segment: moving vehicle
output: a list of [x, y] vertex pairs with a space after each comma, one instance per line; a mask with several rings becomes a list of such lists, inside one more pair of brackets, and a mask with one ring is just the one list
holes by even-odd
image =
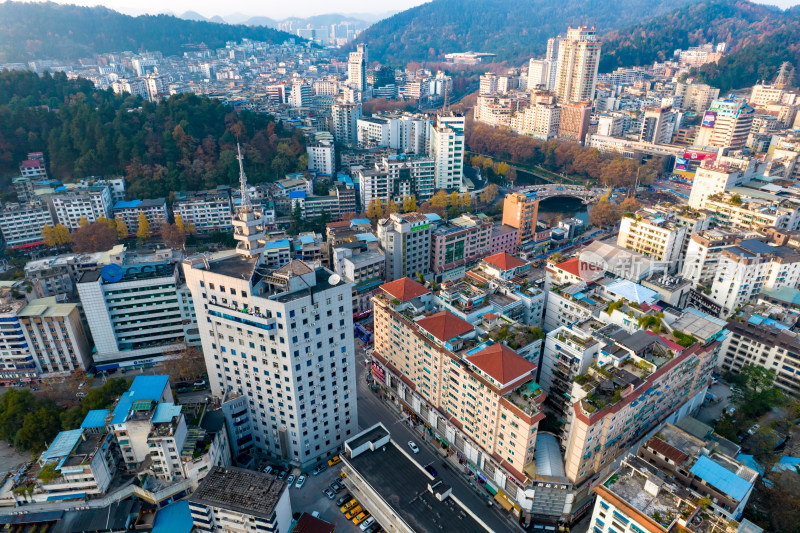
[[414, 441], [408, 441], [408, 446], [415, 454], [420, 452], [419, 448]]
[[304, 475], [300, 475], [297, 479], [295, 486], [298, 489], [302, 488], [308, 478]]
[[435, 477], [439, 474], [438, 473], [434, 467], [431, 465], [429, 464], [425, 466], [424, 469], [434, 477]]
[[341, 462], [341, 458], [337, 455], [338, 456], [335, 456], [327, 462], [328, 466], [332, 466], [331, 467]]

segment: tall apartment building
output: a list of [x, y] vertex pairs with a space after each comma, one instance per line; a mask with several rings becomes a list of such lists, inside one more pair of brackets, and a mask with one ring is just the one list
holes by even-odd
[[511, 117], [510, 123], [513, 130], [525, 135], [529, 135], [541, 140], [549, 140], [559, 135], [559, 126], [562, 108], [554, 104], [536, 104], [530, 106], [519, 113]]
[[386, 157], [372, 169], [360, 170], [356, 172], [359, 179], [359, 189], [362, 208], [366, 208], [374, 199], [380, 199], [385, 207], [392, 198], [395, 202], [401, 202], [405, 196], [416, 198], [418, 202], [427, 201], [434, 193], [434, 176], [435, 162], [433, 158], [426, 156], [398, 156]]
[[174, 201], [172, 208], [174, 216], [180, 216], [184, 226], [192, 224], [198, 233], [209, 233], [223, 231], [230, 231], [232, 227], [232, 212], [230, 191], [225, 190], [221, 191], [212, 190], [184, 194]]
[[465, 214], [439, 226], [431, 234], [431, 270], [438, 278], [453, 277], [457, 278], [463, 276], [468, 266], [480, 259], [490, 254], [493, 224], [491, 219], [483, 215]]
[[289, 100], [289, 105], [296, 108], [309, 106], [312, 102], [312, 87], [309, 85], [301, 82], [297, 82], [292, 85]]
[[755, 175], [759, 167], [757, 160], [746, 157], [734, 157], [720, 156], [716, 160], [709, 158], [704, 159], [696, 171], [691, 190], [688, 204], [690, 208], [697, 210], [705, 208], [710, 196], [724, 193], [727, 189], [740, 185]]
[[746, 312], [740, 320], [729, 319], [726, 328], [730, 333], [722, 342], [718, 364], [722, 371], [738, 372], [748, 364], [776, 371], [775, 385], [788, 394], [796, 397], [800, 396], [800, 335], [793, 329], [773, 319], [753, 313]]
[[359, 148], [381, 147], [387, 147], [397, 150], [405, 154], [418, 154], [427, 153], [428, 135], [428, 130], [430, 126], [430, 120], [423, 115], [404, 113], [400, 114], [392, 113], [384, 113], [379, 115], [359, 119], [357, 126], [357, 136]]
[[463, 183], [463, 172], [465, 141], [465, 116], [449, 116], [437, 115], [435, 120], [430, 129], [430, 155], [435, 159], [435, 188], [440, 189], [459, 189]]
[[700, 129], [695, 140], [695, 145], [716, 148], [730, 148], [734, 150], [744, 149], [753, 123], [754, 109], [750, 107], [746, 100], [739, 98], [715, 99], [709, 108], [704, 114]]
[[308, 170], [317, 172], [326, 175], [333, 176], [336, 166], [335, 148], [334, 143], [328, 140], [325, 140], [307, 144], [308, 164]]
[[683, 102], [682, 109], [699, 113], [704, 113], [719, 96], [720, 88], [712, 87], [706, 84], [696, 83], [677, 83], [675, 87], [675, 96], [682, 98]]
[[580, 26], [573, 28], [571, 25], [568, 29], [567, 36], [559, 41], [558, 50], [558, 59], [554, 91], [561, 102], [593, 101], [595, 89], [598, 71], [601, 47], [601, 42], [597, 38], [595, 27]]
[[674, 117], [671, 106], [648, 106], [645, 110], [642, 122], [640, 137], [640, 141], [657, 144], [670, 144], [674, 127]]
[[480, 76], [479, 87], [479, 95], [495, 95], [498, 91], [498, 79], [497, 75], [491, 72], [488, 72]]
[[423, 286], [409, 279], [404, 278], [382, 285], [382, 294], [373, 298], [375, 323], [374, 376], [392, 399], [397, 398], [416, 420], [424, 421], [438, 439], [445, 439], [494, 488], [525, 511], [531, 511], [532, 495], [527, 489], [527, 469], [533, 460], [538, 424], [544, 417], [539, 405], [544, 398], [534, 380], [535, 366], [506, 345], [479, 338], [475, 327], [447, 310], [437, 312], [431, 304], [431, 295]]
[[358, 143], [357, 134], [357, 125], [358, 121], [362, 116], [362, 107], [360, 102], [356, 103], [348, 103], [336, 102], [331, 107], [333, 134], [336, 141], [349, 146], [354, 146]]
[[19, 313], [26, 305], [25, 300], [5, 300], [0, 303], [0, 382], [9, 383], [20, 381], [30, 381], [36, 378], [36, 367], [25, 338], [21, 322], [19, 318]]
[[77, 229], [81, 218], [85, 218], [91, 224], [101, 217], [111, 218], [113, 202], [110, 190], [107, 186], [93, 186], [83, 190], [74, 190], [50, 196], [49, 201], [52, 212], [55, 216], [56, 221], [71, 230]]
[[377, 235], [386, 256], [386, 280], [395, 280], [406, 276], [427, 275], [430, 271], [431, 237], [432, 230], [430, 220], [425, 215], [418, 213], [410, 213], [402, 214], [392, 213], [386, 218], [379, 221], [377, 225]]
[[156, 199], [135, 200], [127, 201], [118, 201], [114, 204], [113, 211], [114, 218], [121, 219], [126, 225], [130, 234], [136, 234], [139, 227], [139, 218], [140, 214], [144, 214], [149, 224], [151, 233], [155, 234], [159, 232], [162, 226], [168, 222], [168, 215], [166, 201], [163, 197]]
[[557, 64], [557, 59], [553, 60], [543, 59], [545, 60], [530, 59], [528, 67], [527, 89], [530, 90], [538, 87], [550, 90], [554, 88], [556, 76]]
[[674, 220], [670, 220], [667, 214], [651, 210], [641, 210], [632, 215], [622, 217], [617, 242], [619, 246], [642, 254], [652, 259], [669, 265], [669, 269], [672, 273], [681, 268], [680, 261], [685, 242], [691, 232], [687, 232], [687, 227], [676, 224]]
[[356, 51], [349, 54], [348, 63], [348, 78], [347, 82], [358, 90], [362, 92], [366, 91], [367, 85], [367, 75], [368, 55], [366, 43], [357, 44]]
[[713, 301], [722, 306], [722, 315], [729, 315], [737, 308], [759, 294], [762, 289], [777, 289], [783, 287], [795, 287], [800, 280], [800, 253], [788, 247], [771, 245], [755, 239], [745, 239], [732, 246], [725, 248], [721, 251], [717, 273], [712, 283], [710, 297]]
[[109, 264], [100, 269], [88, 270], [78, 280], [77, 289], [96, 348], [94, 359], [99, 370], [163, 360], [167, 356], [184, 348], [187, 331], [197, 327], [182, 311], [178, 294], [181, 283], [176, 265], [168, 262], [137, 264]]
[[51, 214], [47, 206], [41, 202], [32, 202], [24, 204], [13, 203], [5, 204], [0, 212], [0, 231], [7, 247], [11, 248], [24, 247], [42, 242], [42, 229], [46, 226], [54, 226]]
[[504, 200], [502, 224], [518, 229], [517, 238], [518, 245], [529, 243], [535, 238], [538, 213], [538, 199], [536, 193], [532, 192], [507, 194]]
[[576, 102], [562, 103], [560, 113], [558, 125], [558, 137], [565, 140], [582, 143], [584, 142], [589, 131], [590, 120], [591, 116], [591, 101], [582, 101]]
[[38, 374], [46, 374], [68, 372], [81, 369], [87, 370], [92, 362], [90, 346], [77, 304], [60, 301], [54, 297], [33, 300], [17, 314], [24, 337]]

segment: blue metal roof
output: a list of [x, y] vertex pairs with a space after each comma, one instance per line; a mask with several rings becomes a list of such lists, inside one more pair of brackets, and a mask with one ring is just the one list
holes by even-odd
[[741, 501], [752, 487], [751, 483], [731, 472], [706, 456], [700, 456], [697, 461], [690, 470], [694, 474], [714, 487], [738, 501]]
[[70, 454], [82, 436], [83, 430], [81, 429], [74, 429], [76, 430], [61, 431], [55, 438], [41, 458], [45, 460], [64, 457]]
[[119, 200], [114, 205], [114, 209], [118, 209], [135, 208], [139, 206], [142, 202], [142, 200], [133, 200], [129, 201]]
[[778, 462], [772, 469], [774, 471], [781, 471], [781, 470], [797, 472], [797, 469], [800, 468], [800, 457], [796, 457], [784, 456]]
[[351, 227], [355, 225], [370, 224], [370, 220], [365, 218], [355, 218], [350, 221], [351, 223]]
[[171, 422], [173, 418], [181, 414], [182, 406], [169, 402], [163, 402], [158, 404], [152, 418], [152, 423], [166, 423]]
[[302, 235], [297, 238], [297, 240], [302, 244], [313, 244], [315, 241], [314, 236], [310, 235]]
[[736, 460], [748, 467], [758, 472], [762, 475], [764, 474], [764, 468], [755, 460], [753, 455], [749, 455], [740, 453], [736, 456]]
[[749, 323], [756, 325], [760, 325], [765, 324], [776, 328], [777, 329], [787, 330], [791, 328], [771, 318], [758, 315], [752, 315], [748, 320]]
[[100, 409], [98, 410], [92, 410], [88, 412], [82, 423], [80, 427], [83, 428], [94, 428], [105, 427], [105, 419], [110, 412], [108, 409]]
[[368, 242], [376, 242], [379, 240], [378, 239], [374, 234], [370, 233], [360, 233], [362, 234], [357, 234], [356, 237], [359, 241]]
[[164, 507], [159, 510], [156, 515], [152, 532], [155, 533], [190, 533], [193, 527], [193, 521], [188, 501], [181, 500]]
[[617, 280], [607, 285], [606, 289], [628, 300], [638, 304], [645, 303], [655, 303], [659, 298], [659, 294], [655, 291], [638, 284], [632, 282], [628, 280]]
[[289, 198], [291, 199], [304, 198], [306, 197], [306, 191], [293, 191], [289, 193]]
[[269, 242], [266, 245], [266, 249], [269, 250], [283, 248], [287, 248], [291, 245], [288, 239], [282, 239], [277, 241]]
[[153, 376], [141, 375], [135, 378], [128, 392], [122, 395], [114, 409], [111, 424], [120, 424], [125, 422], [132, 405], [135, 401], [144, 400], [158, 401], [168, 385], [169, 376], [165, 375], [155, 375]]
[[434, 213], [426, 213], [425, 216], [431, 222], [437, 222], [442, 220], [440, 216], [438, 214]]

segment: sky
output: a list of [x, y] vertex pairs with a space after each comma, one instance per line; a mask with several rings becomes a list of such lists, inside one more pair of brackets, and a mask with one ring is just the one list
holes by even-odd
[[235, 13], [240, 13], [251, 16], [265, 16], [275, 19], [281, 19], [292, 16], [304, 17], [317, 14], [336, 13], [371, 13], [380, 14], [390, 11], [400, 11], [424, 3], [426, 0], [385, 0], [379, 3], [372, 0], [338, 0], [334, 2], [327, 0], [295, 0], [291, 2], [243, 0], [227, 0], [223, 2], [216, 0], [125, 0], [52, 0], [57, 3], [90, 6], [101, 5], [127, 14], [136, 15], [147, 13], [170, 13], [178, 15], [191, 10], [207, 17], [218, 15], [224, 16]]

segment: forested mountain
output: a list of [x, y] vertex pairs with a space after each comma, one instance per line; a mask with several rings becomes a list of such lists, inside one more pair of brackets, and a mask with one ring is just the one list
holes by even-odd
[[441, 60], [446, 52], [475, 51], [496, 53], [499, 61], [507, 60], [513, 63], [520, 63], [530, 57], [544, 52], [547, 39], [566, 32], [568, 25], [587, 21], [596, 25], [600, 33], [628, 26], [641, 19], [643, 15], [654, 17], [692, 2], [692, 0], [525, 0], [434, 0], [379, 21], [359, 36], [358, 41], [368, 43], [370, 59], [404, 63], [410, 61]]
[[237, 112], [218, 101], [190, 94], [177, 95], [155, 104], [127, 95], [116, 95], [110, 91], [97, 91], [87, 80], [68, 80], [63, 73], [40, 76], [26, 71], [0, 72], [0, 175], [15, 175], [20, 160], [30, 151], [44, 151], [52, 178], [70, 181], [82, 177], [124, 175], [129, 182], [129, 195], [134, 198], [168, 197], [171, 191], [208, 189], [220, 185], [235, 185], [238, 179], [237, 140], [241, 142], [248, 178], [254, 183], [271, 180], [301, 168], [305, 147], [301, 133], [286, 132], [269, 116], [245, 111]]
[[710, 64], [698, 69], [698, 77], [725, 90], [751, 85], [762, 78], [772, 79], [782, 61], [798, 62], [798, 47], [800, 43], [800, 18], [797, 10], [782, 11], [776, 8], [739, 0], [711, 0], [683, 7], [675, 11], [625, 29], [612, 32], [603, 37], [603, 53], [600, 66], [601, 72], [607, 72], [619, 67], [645, 65], [671, 58], [674, 50], [706, 43], [727, 42], [729, 54], [717, 64]]
[[141, 16], [133, 17], [101, 7], [92, 8], [50, 3], [29, 3], [8, 1], [0, 4], [0, 63], [22, 61], [34, 59], [72, 59], [98, 53], [145, 49], [161, 51], [166, 55], [178, 54], [185, 50], [185, 45], [198, 45], [202, 43], [211, 48], [222, 46], [229, 40], [239, 41], [244, 38], [277, 43], [295, 36], [266, 27], [252, 27], [241, 25], [216, 24], [211, 22], [186, 20], [170, 15]]

